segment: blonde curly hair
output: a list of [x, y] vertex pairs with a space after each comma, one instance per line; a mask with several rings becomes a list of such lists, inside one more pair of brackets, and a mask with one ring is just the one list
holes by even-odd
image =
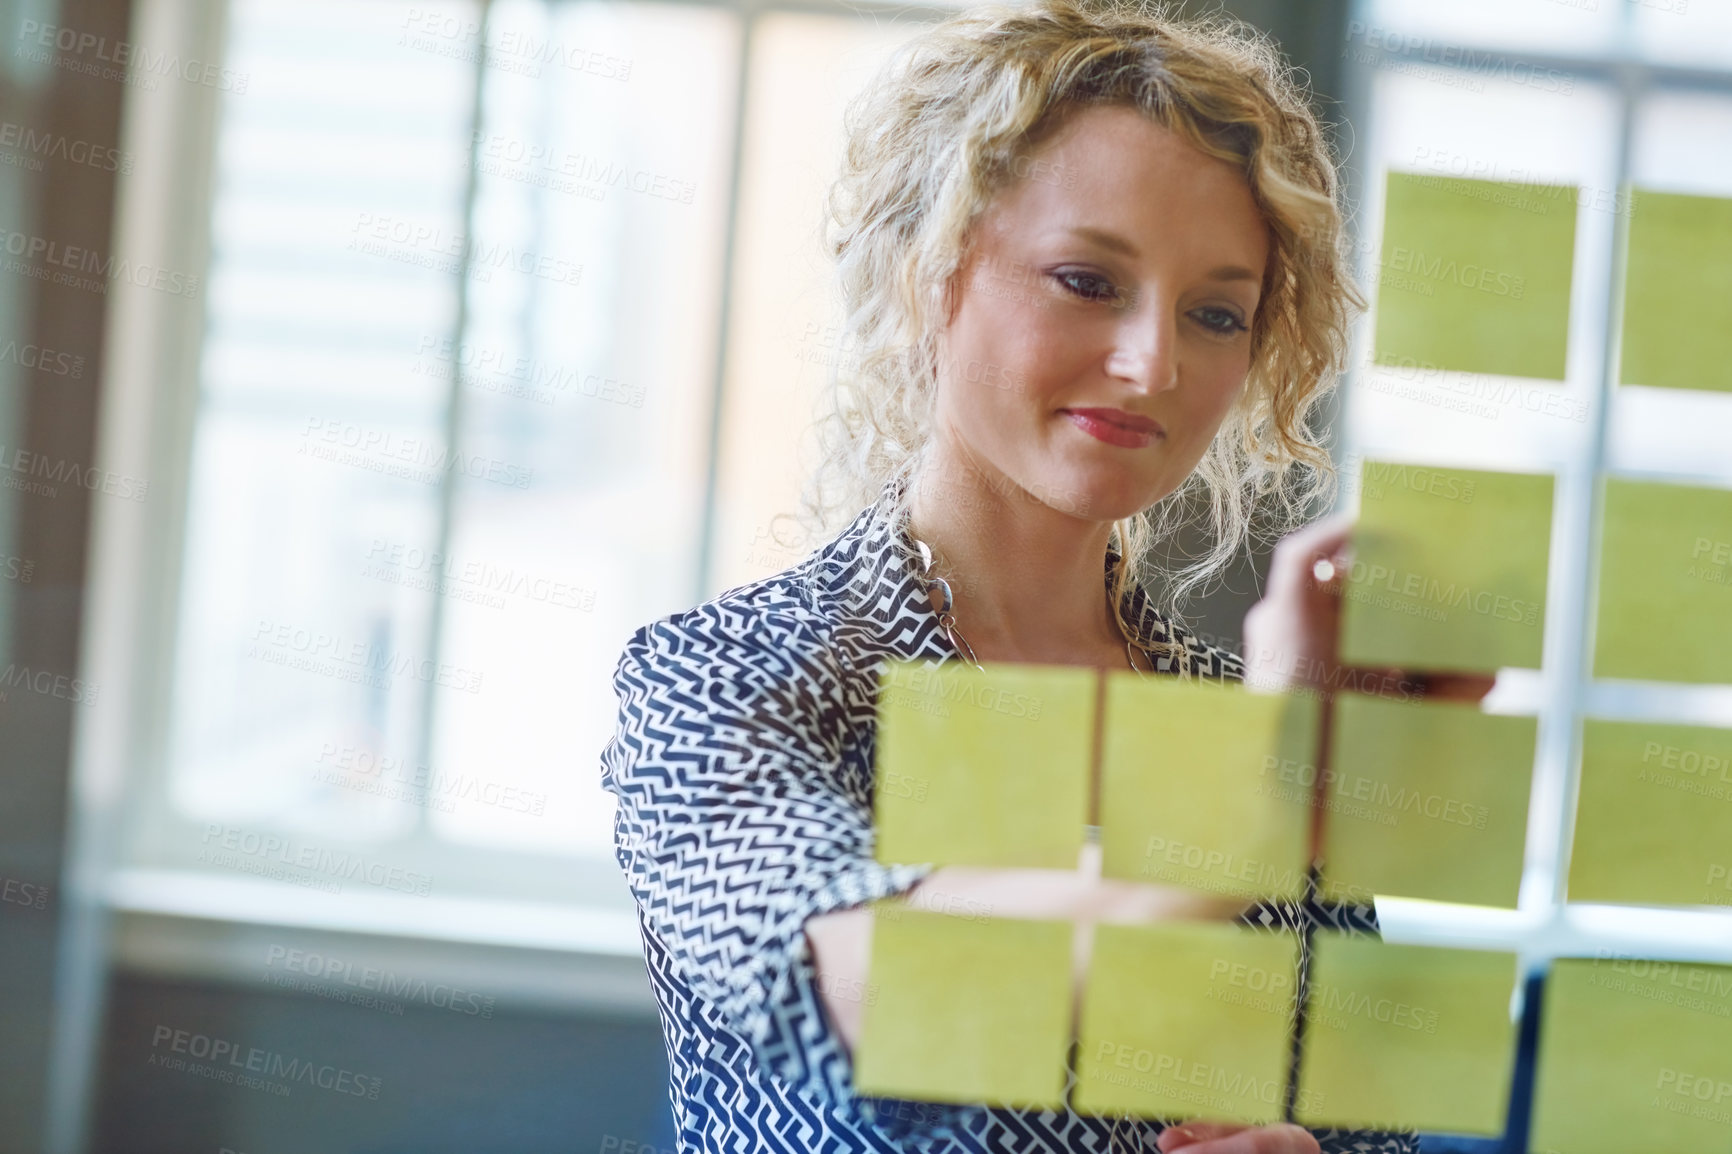
[[[844, 159], [827, 204], [826, 246], [838, 264], [848, 333], [857, 355], [831, 378], [829, 412], [820, 420], [821, 464], [802, 497], [800, 518], [809, 531], [835, 525], [891, 490], [904, 516], [913, 478], [929, 449], [945, 291], [964, 258], [970, 229], [998, 193], [1029, 172], [1029, 156], [1076, 107], [1107, 104], [1135, 107], [1200, 150], [1240, 168], [1269, 228], [1270, 254], [1251, 334], [1252, 356], [1246, 388], [1192, 475], [1175, 493], [1114, 526], [1113, 545], [1122, 555], [1112, 599], [1118, 612], [1129, 581], [1164, 590], [1172, 612], [1225, 568], [1252, 537], [1279, 534], [1303, 519], [1333, 493], [1334, 469], [1311, 420], [1344, 366], [1350, 320], [1366, 301], [1352, 279], [1335, 162], [1304, 87], [1264, 34], [1230, 17], [1177, 18], [1163, 2], [1034, 0], [1025, 6], [986, 5], [945, 20], [902, 46], [847, 111]], [[1180, 527], [1201, 522], [1207, 530], [1207, 550], [1181, 564], [1161, 564], [1154, 554]]]

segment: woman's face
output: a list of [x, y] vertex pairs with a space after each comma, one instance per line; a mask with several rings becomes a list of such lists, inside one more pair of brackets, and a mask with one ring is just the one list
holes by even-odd
[[1269, 244], [1266, 225], [1242, 176], [1228, 163], [1208, 157], [1131, 107], [1096, 106], [1079, 109], [1016, 170], [1020, 176], [977, 221], [969, 251], [954, 283], [951, 316], [942, 336], [937, 407], [940, 434], [994, 485], [1017, 487], [1048, 506], [1096, 522], [1132, 516], [1175, 490], [1193, 470], [1243, 388], [1250, 364], [1250, 326], [1257, 309]]

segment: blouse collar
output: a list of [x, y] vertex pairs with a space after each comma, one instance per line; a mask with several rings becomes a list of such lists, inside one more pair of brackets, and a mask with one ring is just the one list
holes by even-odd
[[[946, 657], [956, 655], [936, 625], [936, 616], [912, 558], [915, 552], [905, 519], [894, 524], [889, 512], [898, 480], [886, 482], [877, 501], [860, 512], [814, 559], [812, 578], [822, 595], [839, 603], [845, 614], [889, 625], [899, 620], [929, 620], [934, 628], [920, 631], [926, 643], [917, 646], [920, 656]], [[1170, 623], [1139, 584], [1131, 582], [1121, 599], [1122, 615], [1136, 645], [1157, 654], [1165, 652], [1172, 636]], [[1103, 560], [1104, 591], [1109, 594], [1122, 554], [1110, 544]], [[907, 554], [895, 547], [899, 541]]]

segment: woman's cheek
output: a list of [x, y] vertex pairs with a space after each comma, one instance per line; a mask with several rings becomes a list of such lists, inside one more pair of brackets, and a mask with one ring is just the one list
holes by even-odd
[[1234, 406], [1243, 397], [1247, 384], [1247, 369], [1241, 357], [1219, 366], [1212, 380], [1196, 396], [1197, 403], [1190, 414], [1192, 420], [1205, 427], [1207, 438], [1211, 440]]

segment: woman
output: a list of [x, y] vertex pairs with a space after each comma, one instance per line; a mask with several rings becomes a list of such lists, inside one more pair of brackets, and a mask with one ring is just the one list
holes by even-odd
[[[901, 893], [917, 905], [989, 908], [997, 915], [1142, 921], [1217, 906], [1157, 887], [1101, 880], [1092, 854], [1076, 873], [878, 865], [871, 854], [874, 671], [884, 658], [1060, 663], [1227, 680], [1246, 676], [1245, 664], [1156, 612], [1141, 585], [1176, 503], [1200, 496], [1211, 512], [1215, 544], [1172, 588], [1206, 580], [1242, 545], [1258, 497], [1290, 517], [1313, 495], [1329, 465], [1307, 422], [1341, 364], [1350, 310], [1364, 306], [1343, 265], [1335, 171], [1315, 120], [1272, 49], [1242, 27], [1040, 0], [1028, 7], [965, 12], [908, 44], [851, 112], [844, 172], [832, 198], [833, 240], [861, 365], [839, 394], [831, 468], [810, 507], [859, 510], [844, 530], [795, 567], [639, 629], [618, 663], [621, 727], [603, 754], [603, 782], [618, 798], [617, 855], [631, 882], [668, 1045], [681, 1150], [798, 1151], [1181, 1149], [1198, 1154], [1415, 1150], [1414, 1137], [1084, 1117], [1074, 1113], [871, 1101], [852, 1092], [849, 1057], [867, 995], [868, 901]], [[1268, 595], [1245, 622], [1258, 680], [1280, 686], [1330, 671], [1338, 593], [1327, 581], [1347, 529], [1328, 522], [1288, 538], [1275, 553]], [[1260, 907], [1248, 917], [1375, 931], [1370, 908]]]

